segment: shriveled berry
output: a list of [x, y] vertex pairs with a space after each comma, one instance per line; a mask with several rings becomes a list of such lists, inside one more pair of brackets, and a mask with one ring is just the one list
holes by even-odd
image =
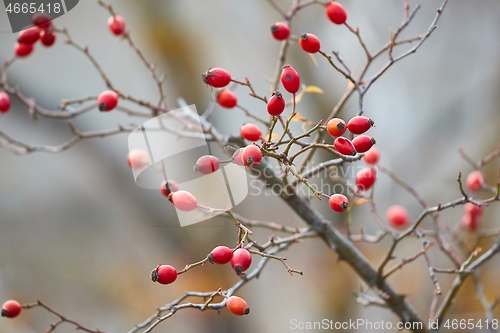
[[221, 106], [227, 108], [233, 108], [237, 105], [238, 101], [238, 99], [236, 95], [233, 91], [225, 89], [220, 91], [217, 95], [217, 103]]
[[194, 171], [203, 174], [210, 174], [218, 170], [220, 166], [220, 162], [219, 158], [216, 157], [211, 155], [204, 155], [199, 158], [196, 163], [194, 167]]
[[291, 32], [289, 27], [286, 23], [282, 22], [277, 22], [272, 26], [271, 27], [271, 32], [274, 38], [281, 41], [286, 39], [290, 36], [290, 32]]
[[336, 24], [343, 24], [345, 23], [347, 18], [347, 14], [344, 8], [340, 3], [333, 1], [326, 5], [325, 10], [326, 14], [331, 21]]
[[20, 32], [18, 37], [17, 42], [21, 44], [34, 44], [40, 37], [40, 28], [36, 26], [27, 29]]
[[293, 94], [297, 93], [300, 88], [300, 77], [298, 73], [294, 68], [289, 65], [284, 65], [283, 68], [281, 75], [281, 82], [286, 91]]
[[177, 278], [178, 274], [176, 270], [173, 266], [167, 265], [161, 265], [152, 270], [151, 274], [151, 278], [153, 282], [157, 282], [161, 284], [170, 284], [174, 282]]
[[262, 159], [262, 152], [260, 148], [254, 145], [251, 145], [244, 148], [242, 154], [242, 159], [244, 162], [245, 166], [253, 166], [259, 164]]
[[160, 190], [163, 195], [168, 198], [171, 193], [176, 192], [179, 190], [179, 186], [178, 185], [175, 181], [171, 180], [165, 181], [164, 179], [160, 185]]
[[337, 137], [334, 141], [334, 147], [339, 153], [352, 156], [357, 154], [355, 153], [357, 153], [351, 141], [344, 137]]
[[32, 53], [34, 49], [34, 44], [26, 44], [16, 43], [14, 47], [14, 51], [15, 55], [21, 58], [26, 57]]
[[233, 256], [233, 250], [226, 246], [216, 246], [211, 252], [208, 256], [209, 261], [213, 264], [215, 263], [218, 264], [226, 264], [231, 261], [231, 260]]
[[117, 105], [119, 96], [118, 95], [115, 91], [110, 90], [106, 90], [99, 95], [97, 101], [99, 110], [102, 111], [110, 111], [114, 109]]
[[366, 135], [359, 135], [352, 140], [352, 143], [354, 147], [358, 153], [364, 153], [368, 151], [376, 142], [375, 139]]
[[329, 204], [332, 210], [336, 212], [346, 212], [349, 207], [349, 201], [347, 197], [345, 195], [341, 194], [335, 194], [329, 197]]
[[231, 296], [227, 299], [226, 304], [226, 306], [230, 312], [234, 314], [239, 316], [246, 315], [250, 313], [250, 309], [247, 304], [242, 298], [235, 296]]
[[480, 170], [476, 170], [469, 173], [469, 174], [466, 179], [466, 185], [468, 189], [472, 192], [476, 192], [482, 189], [482, 188], [484, 184], [484, 177], [481, 171]]
[[126, 27], [126, 23], [123, 17], [117, 14], [116, 14], [109, 17], [107, 23], [109, 30], [115, 35], [122, 35], [125, 31]]
[[232, 158], [232, 162], [240, 166], [245, 166], [245, 164], [242, 158], [242, 156], [243, 148], [240, 148], [234, 152]]
[[285, 100], [283, 96], [279, 90], [275, 90], [267, 103], [267, 112], [272, 116], [277, 116], [281, 115], [285, 108], [286, 104]]
[[356, 134], [362, 134], [369, 130], [374, 124], [374, 121], [369, 118], [362, 116], [355, 116], [348, 121], [347, 127], [351, 133]]
[[359, 191], [366, 191], [370, 189], [374, 184], [376, 180], [376, 174], [375, 169], [371, 168], [362, 168], [357, 174], [355, 179], [355, 183]]
[[0, 91], [0, 113], [6, 113], [10, 110], [11, 104], [10, 96], [4, 91]]
[[5, 302], [4, 302], [2, 306], [1, 315], [3, 317], [12, 318], [17, 317], [20, 313], [22, 309], [20, 303], [14, 300], [9, 300]]
[[231, 75], [225, 69], [219, 68], [210, 68], [206, 73], [202, 74], [202, 80], [208, 85], [215, 88], [222, 88], [228, 85], [231, 81]]
[[303, 34], [302, 34], [300, 39], [299, 42], [300, 45], [303, 50], [309, 53], [317, 53], [320, 49], [321, 46], [320, 41], [314, 34], [309, 33], [305, 33]]
[[364, 154], [363, 159], [367, 164], [369, 164], [373, 165], [377, 164], [380, 158], [380, 154], [376, 146], [374, 146], [371, 148]]
[[195, 197], [189, 192], [184, 190], [180, 190], [170, 194], [170, 198], [172, 202], [176, 209], [183, 211], [190, 211], [194, 210], [197, 206], [197, 201]]
[[40, 41], [44, 46], [49, 47], [53, 45], [55, 43], [56, 39], [56, 35], [54, 31], [50, 29], [44, 29], [46, 30], [42, 30], [40, 34]]
[[133, 149], [128, 153], [127, 158], [127, 164], [132, 168], [138, 170], [143, 169], [151, 164], [150, 157], [149, 159], [149, 154], [145, 151], [141, 149]]
[[249, 141], [258, 141], [262, 136], [262, 132], [259, 127], [255, 124], [251, 123], [245, 123], [240, 129], [240, 133], [241, 137]]
[[237, 275], [240, 275], [249, 268], [252, 262], [252, 258], [251, 253], [247, 250], [242, 248], [238, 248], [240, 249], [235, 250], [232, 257], [230, 261], [232, 267], [235, 271]]
[[346, 124], [343, 119], [337, 118], [333, 118], [328, 122], [326, 127], [328, 132], [331, 136], [335, 138], [340, 136], [345, 133], [347, 126], [346, 128]]
[[52, 20], [51, 16], [45, 13], [37, 13], [32, 17], [32, 21], [33, 25], [34, 25], [41, 29], [45, 29], [49, 28], [52, 24]]
[[404, 227], [408, 225], [410, 221], [410, 217], [408, 212], [406, 208], [400, 205], [392, 205], [387, 209], [386, 213], [386, 217], [389, 223], [392, 227], [397, 228]]

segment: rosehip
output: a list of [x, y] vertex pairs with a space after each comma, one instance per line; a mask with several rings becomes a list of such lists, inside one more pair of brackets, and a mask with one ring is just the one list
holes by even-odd
[[43, 13], [37, 13], [39, 14], [35, 14], [32, 18], [32, 22], [33, 24], [41, 29], [45, 29], [49, 28], [52, 24], [51, 18], [50, 15]]
[[355, 116], [348, 121], [347, 127], [351, 133], [356, 134], [362, 134], [369, 130], [374, 124], [374, 121], [366, 117], [362, 116]]
[[398, 205], [391, 205], [386, 212], [386, 217], [389, 223], [392, 227], [398, 228], [403, 227], [409, 224], [410, 218], [409, 214], [405, 207]]
[[175, 268], [169, 265], [161, 265], [157, 267], [151, 272], [151, 278], [153, 282], [157, 282], [161, 284], [170, 284], [174, 282], [177, 278], [178, 274]]
[[40, 28], [36, 26], [35, 26], [20, 32], [18, 37], [17, 42], [21, 44], [34, 44], [40, 37]]
[[231, 79], [231, 75], [225, 70], [221, 68], [210, 68], [206, 73], [202, 74], [202, 80], [208, 85], [215, 88], [222, 88], [226, 86], [230, 83]]
[[275, 90], [277, 91], [274, 91], [267, 104], [267, 112], [272, 116], [277, 116], [281, 115], [285, 108], [286, 104], [285, 100], [283, 96], [279, 90]]
[[22, 309], [20, 303], [14, 300], [9, 300], [5, 302], [4, 302], [2, 306], [1, 315], [2, 317], [13, 318], [19, 315]]
[[336, 24], [344, 24], [347, 18], [347, 14], [344, 8], [340, 3], [332, 1], [332, 2], [328, 3], [325, 8], [326, 14], [331, 21]]
[[11, 102], [10, 97], [5, 91], [0, 91], [0, 113], [7, 113], [9, 110], [11, 106]]
[[259, 164], [262, 159], [262, 152], [260, 148], [254, 145], [250, 145], [250, 146], [245, 147], [242, 152], [242, 159], [244, 162], [246, 166], [253, 166]]
[[366, 135], [359, 135], [352, 140], [352, 143], [354, 147], [358, 153], [364, 153], [368, 151], [376, 142], [375, 139], [370, 137]]
[[367, 164], [369, 164], [374, 165], [378, 163], [380, 156], [378, 149], [374, 146], [371, 148], [364, 154], [363, 159]]
[[113, 15], [108, 18], [107, 24], [110, 31], [115, 35], [122, 35], [125, 31], [126, 25], [125, 21], [121, 15], [115, 14], [113, 17]]
[[481, 216], [476, 216], [465, 214], [462, 218], [461, 223], [462, 227], [468, 231], [469, 232], [476, 232], [480, 227], [482, 223], [482, 219]]
[[163, 180], [160, 186], [160, 190], [163, 195], [168, 198], [171, 193], [176, 192], [179, 190], [179, 187], [177, 183], [171, 180], [165, 181], [166, 180]]
[[321, 45], [319, 39], [314, 35], [310, 33], [305, 33], [301, 35], [299, 42], [300, 45], [303, 50], [309, 53], [317, 53], [320, 49]]
[[119, 96], [118, 95], [115, 91], [107, 90], [106, 90], [99, 95], [97, 101], [99, 110], [102, 111], [110, 111], [114, 109], [117, 105]]
[[478, 216], [482, 216], [484, 210], [483, 206], [479, 206], [474, 204], [470, 202], [469, 202], [464, 205], [464, 213], [467, 215], [474, 216], [474, 217]]
[[343, 137], [337, 137], [334, 141], [334, 148], [340, 153], [346, 155], [352, 155], [350, 156], [356, 155], [356, 151], [351, 141]]
[[245, 123], [240, 129], [240, 133], [241, 137], [249, 141], [258, 141], [262, 136], [262, 132], [258, 126], [252, 123]]
[[277, 22], [272, 26], [271, 27], [271, 32], [274, 38], [278, 40], [284, 40], [288, 38], [290, 34], [290, 30], [289, 26], [285, 23], [281, 22]]
[[286, 91], [290, 93], [295, 94], [300, 88], [300, 77], [298, 73], [294, 68], [289, 65], [284, 65], [283, 68], [281, 75], [281, 82]]
[[372, 168], [363, 168], [358, 172], [356, 176], [355, 181], [357, 188], [361, 191], [365, 191], [371, 188], [374, 184], [376, 180], [376, 173], [374, 169]]
[[226, 304], [226, 306], [230, 312], [231, 312], [236, 315], [240, 316], [249, 314], [250, 310], [250, 309], [247, 304], [242, 298], [235, 296], [231, 296], [227, 299]]
[[14, 47], [14, 51], [16, 55], [17, 56], [23, 58], [21, 57], [25, 57], [32, 53], [32, 52], [34, 49], [34, 44], [26, 44], [16, 43]]
[[239, 149], [235, 151], [232, 157], [232, 162], [240, 166], [245, 166], [245, 164], [242, 158], [242, 156], [243, 148], [239, 148]]
[[141, 149], [133, 149], [128, 153], [127, 158], [127, 162], [130, 167], [134, 169], [142, 169], [150, 165], [151, 164], [150, 160], [149, 155], [147, 152]]
[[203, 174], [210, 174], [218, 170], [220, 166], [220, 161], [217, 157], [210, 155], [204, 155], [198, 159], [195, 166], [194, 167], [194, 171]]
[[332, 118], [327, 124], [327, 130], [330, 135], [335, 138], [340, 136], [345, 133], [346, 129], [346, 126], [345, 121], [339, 118]]
[[347, 197], [345, 195], [341, 194], [333, 194], [329, 199], [329, 204], [332, 210], [336, 212], [345, 212], [349, 207], [349, 201]]
[[482, 172], [478, 170], [475, 170], [468, 174], [466, 181], [466, 185], [469, 190], [473, 192], [476, 192], [482, 189], [484, 182], [484, 178]]
[[55, 43], [56, 39], [56, 35], [53, 30], [47, 29], [43, 30], [42, 30], [40, 34], [40, 41], [44, 46], [49, 47], [53, 45]]
[[176, 208], [177, 209], [183, 211], [190, 211], [194, 210], [197, 206], [197, 201], [195, 197], [189, 192], [187, 191], [181, 190], [170, 194], [170, 198], [173, 204]]
[[232, 267], [239, 276], [250, 267], [252, 261], [252, 257], [250, 252], [247, 250], [242, 248], [238, 248], [240, 249], [235, 250], [232, 257], [230, 261]]
[[215, 263], [218, 264], [226, 264], [231, 261], [231, 260], [233, 256], [233, 250], [226, 246], [216, 246], [211, 252], [208, 256], [208, 260], [213, 264]]
[[217, 95], [217, 103], [221, 106], [227, 108], [233, 108], [237, 105], [238, 101], [236, 94], [233, 91], [224, 89], [220, 91]]

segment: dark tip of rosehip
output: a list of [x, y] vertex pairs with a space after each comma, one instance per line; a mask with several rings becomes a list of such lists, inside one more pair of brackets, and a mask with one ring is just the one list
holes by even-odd
[[369, 119], [368, 121], [371, 127], [373, 127], [375, 123], [374, 122], [372, 119]]
[[355, 156], [357, 154], [356, 150], [353, 150], [351, 153], [352, 156]]
[[308, 39], [308, 34], [307, 33], [303, 33], [300, 37], [301, 39], [305, 41], [306, 40]]
[[207, 258], [208, 258], [208, 259], [211, 264], [215, 264], [215, 261], [214, 261], [212, 253], [210, 253]]
[[278, 98], [283, 98], [283, 97], [282, 93], [278, 90], [276, 90], [273, 92], [273, 96], [274, 95]]
[[159, 268], [156, 268], [151, 271], [151, 278], [153, 282], [157, 282], [159, 278], [158, 269]]
[[244, 276], [243, 270], [241, 265], [235, 265], [234, 269], [236, 273], [236, 275], [240, 276]]
[[98, 106], [99, 110], [102, 111], [106, 111], [106, 104], [104, 103], [100, 103]]
[[344, 123], [340, 122], [337, 124], [337, 129], [340, 130], [344, 130], [346, 126], [345, 125]]
[[292, 67], [288, 64], [285, 64], [283, 67], [283, 69], [285, 68]]
[[250, 309], [248, 306], [244, 311], [244, 315], [248, 315], [250, 313]]
[[279, 27], [279, 25], [278, 27], [275, 23], [272, 27], [271, 25], [271, 32], [273, 32], [273, 33], [277, 31], [278, 31]]
[[6, 309], [2, 309], [1, 314], [2, 317], [7, 317], [8, 315], [8, 311]]
[[254, 162], [255, 161], [253, 157], [248, 157], [246, 163], [247, 161], [247, 165], [252, 165]]
[[370, 143], [371, 141], [372, 145], [376, 144], [376, 140], [373, 138], [371, 138]]
[[344, 201], [340, 204], [340, 208], [344, 211], [346, 211], [348, 209], [349, 205], [349, 203]]

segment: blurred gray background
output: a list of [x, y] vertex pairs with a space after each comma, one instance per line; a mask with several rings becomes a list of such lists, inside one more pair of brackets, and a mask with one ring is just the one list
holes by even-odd
[[[150, 282], [149, 273], [159, 259], [180, 269], [188, 263], [202, 259], [216, 244], [234, 245], [236, 229], [229, 221], [219, 219], [180, 229], [170, 203], [156, 191], [138, 188], [126, 163], [127, 134], [107, 138], [87, 140], [60, 154], [37, 153], [19, 157], [0, 149], [0, 300], [14, 298], [24, 303], [40, 299], [86, 326], [112, 332], [125, 332], [154, 313], [156, 307], [172, 301], [185, 290], [207, 291], [231, 286], [238, 280], [229, 267], [201, 267], [182, 275], [173, 285], [163, 286]], [[369, 133], [376, 138], [382, 164], [410, 183], [432, 205], [460, 197], [455, 178], [459, 170], [466, 174], [473, 169], [456, 152], [460, 145], [476, 160], [499, 145], [499, 111], [500, 1], [450, 0], [436, 31], [418, 52], [392, 67], [372, 88], [365, 100], [365, 113], [377, 123]], [[168, 106], [175, 107], [179, 95], [202, 111], [208, 104], [211, 92], [200, 80], [200, 74], [211, 67], [223, 67], [240, 81], [247, 75], [259, 94], [270, 94], [266, 78], [273, 76], [280, 44], [270, 36], [269, 27], [281, 18], [266, 1], [187, 1], [130, 0], [110, 2], [125, 19], [135, 42], [167, 77], [166, 86]], [[319, 241], [305, 241], [286, 252], [290, 266], [304, 271], [306, 275], [290, 277], [279, 262], [271, 262], [260, 278], [237, 292], [252, 306], [251, 315], [242, 318], [208, 311], [182, 310], [154, 331], [213, 332], [289, 332], [289, 320], [312, 321], [325, 318], [341, 321], [360, 318], [368, 320], [398, 320], [389, 312], [379, 308], [366, 308], [356, 303], [352, 295], [363, 283]], [[99, 94], [106, 87], [88, 61], [59, 35], [56, 45], [49, 49], [37, 45], [33, 55], [14, 64], [9, 73], [10, 85], [18, 85], [46, 108], [57, 108], [60, 100]], [[105, 25], [109, 14], [94, 1], [81, 1], [77, 7], [54, 22], [57, 27], [67, 26], [74, 39], [88, 47], [118, 88], [137, 97], [156, 101], [157, 92], [148, 72], [125, 41], [112, 36]], [[317, 55], [317, 68], [297, 45], [291, 45], [288, 61], [300, 72], [303, 83], [321, 87], [325, 95], [307, 94], [297, 110], [314, 122], [327, 116], [346, 88], [346, 81]], [[389, 27], [396, 29], [403, 17], [403, 0], [345, 1], [350, 26], [358, 26], [369, 48], [374, 51], [389, 40]], [[312, 32], [321, 39], [324, 51], [339, 50], [347, 63], [359, 72], [365, 57], [355, 37], [343, 27], [330, 24], [320, 6], [312, 6], [300, 12], [292, 26], [292, 33]], [[65, 122], [41, 118], [36, 124], [29, 118], [27, 109], [15, 101], [10, 112], [0, 119], [0, 129], [24, 141], [41, 144], [58, 144], [72, 137]], [[434, 289], [422, 258], [391, 276], [391, 281], [426, 320]], [[251, 195], [236, 209], [249, 217], [302, 226], [302, 222], [276, 198]], [[382, 174], [378, 181], [375, 199], [382, 213], [393, 202], [407, 206], [413, 219], [422, 211], [413, 198]], [[1, 332], [43, 332], [55, 318], [40, 308], [23, 312], [18, 320], [0, 320]], [[136, 120], [114, 112], [103, 114], [93, 110], [74, 121], [81, 130], [103, 129]], [[473, 288], [467, 282], [450, 314], [451, 318], [484, 318]], [[223, 133], [236, 134], [246, 120], [238, 110], [216, 109], [211, 119]], [[422, 9], [404, 34], [407, 38], [426, 31], [441, 1], [421, 0]], [[488, 299], [500, 296], [497, 280], [500, 261], [495, 257], [481, 273]], [[9, 58], [17, 36], [10, 33], [5, 11], [0, 11], [0, 59]], [[353, 227], [378, 230], [366, 204], [353, 212]], [[261, 103], [249, 97], [245, 87], [236, 87], [240, 103], [260, 116], [267, 114]], [[360, 246], [374, 263], [379, 263], [389, 242]], [[403, 258], [419, 250], [419, 242], [411, 239], [398, 248], [397, 255]], [[441, 213], [442, 220], [451, 226], [460, 222], [462, 207]], [[497, 226], [498, 206], [493, 204], [485, 212], [484, 225]], [[484, 169], [488, 183], [495, 185], [500, 164], [496, 161]], [[332, 213], [325, 201], [313, 203], [329, 218], [344, 222], [345, 217]], [[356, 98], [351, 98], [340, 116], [348, 120], [356, 113]], [[438, 251], [430, 251], [436, 267], [452, 267]], [[454, 276], [438, 275], [445, 291]], [[265, 242], [270, 232], [257, 232], [255, 239]], [[375, 63], [371, 73], [384, 64], [386, 57]], [[292, 1], [275, 1], [285, 9]], [[61, 326], [59, 332], [73, 331], [73, 327]], [[461, 234], [465, 242], [471, 242], [471, 236]]]

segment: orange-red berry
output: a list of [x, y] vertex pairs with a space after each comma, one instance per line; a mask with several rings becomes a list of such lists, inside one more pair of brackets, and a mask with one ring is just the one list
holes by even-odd
[[123, 17], [117, 14], [116, 14], [109, 17], [107, 23], [109, 30], [115, 35], [122, 35], [125, 31], [126, 27], [126, 23]]
[[178, 274], [175, 268], [169, 265], [161, 265], [157, 267], [151, 272], [151, 278], [153, 282], [157, 282], [161, 284], [170, 284], [174, 282], [177, 278]]
[[348, 121], [347, 127], [351, 133], [356, 134], [362, 134], [369, 130], [374, 124], [374, 121], [369, 118], [362, 116], [355, 116]]
[[335, 194], [329, 197], [329, 204], [332, 210], [336, 212], [345, 212], [349, 207], [349, 201], [347, 197], [345, 195], [341, 194]]
[[6, 113], [10, 110], [11, 104], [10, 96], [4, 91], [0, 91], [0, 113]]
[[293, 94], [297, 93], [300, 88], [300, 77], [298, 73], [294, 68], [289, 65], [284, 65], [282, 70], [281, 77], [281, 82], [286, 91]]
[[359, 135], [352, 140], [352, 143], [354, 147], [358, 153], [364, 153], [368, 151], [376, 142], [375, 139], [366, 135]]
[[102, 111], [110, 111], [114, 109], [117, 105], [119, 96], [118, 95], [115, 91], [110, 90], [106, 90], [99, 95], [97, 101], [99, 110]]
[[392, 205], [387, 209], [386, 213], [386, 217], [388, 221], [391, 226], [397, 228], [404, 227], [408, 225], [410, 221], [410, 217], [408, 212], [406, 208], [402, 206], [398, 205]]
[[242, 298], [235, 296], [231, 296], [227, 299], [226, 304], [226, 306], [230, 312], [236, 315], [240, 316], [249, 314], [250, 310], [250, 309], [247, 304]]
[[375, 169], [371, 168], [362, 168], [357, 174], [355, 179], [355, 183], [359, 191], [365, 191], [370, 189], [374, 184], [376, 180], [376, 174]]
[[34, 49], [34, 44], [28, 44], [16, 43], [14, 47], [14, 52], [16, 56], [21, 58], [26, 57], [32, 53]]
[[277, 22], [272, 26], [271, 27], [271, 32], [274, 38], [281, 41], [287, 39], [290, 35], [290, 31], [291, 33], [289, 26], [285, 23], [281, 22]]
[[477, 170], [470, 172], [466, 179], [466, 185], [469, 190], [473, 192], [477, 192], [477, 191], [481, 190], [484, 184], [484, 177], [481, 171]]
[[220, 159], [212, 155], [204, 155], [199, 158], [196, 163], [194, 167], [194, 171], [203, 174], [210, 174], [218, 170], [220, 166]]
[[215, 88], [222, 88], [228, 85], [231, 81], [231, 74], [224, 69], [220, 68], [212, 68], [205, 72], [202, 76], [202, 80], [208, 85]]
[[363, 159], [367, 164], [369, 164], [373, 165], [377, 164], [380, 158], [380, 154], [379, 151], [376, 147], [377, 146], [374, 146], [371, 148], [364, 154]]
[[240, 249], [235, 250], [232, 257], [230, 261], [232, 267], [235, 271], [237, 275], [240, 275], [249, 268], [252, 262], [252, 258], [251, 253], [247, 250], [242, 248], [238, 248]]
[[218, 264], [226, 264], [230, 262], [233, 256], [233, 250], [226, 246], [216, 246], [211, 252], [208, 256], [209, 261], [213, 264], [215, 263]]
[[184, 190], [180, 190], [170, 194], [170, 198], [172, 202], [176, 209], [183, 211], [190, 211], [194, 210], [197, 206], [197, 199], [189, 192]]
[[346, 138], [342, 137], [337, 137], [334, 141], [334, 148], [340, 153], [345, 155], [349, 155], [352, 156], [357, 154], [356, 150], [353, 145], [351, 141]]
[[245, 147], [242, 152], [242, 156], [241, 157], [246, 167], [247, 166], [253, 166], [259, 164], [262, 159], [262, 152], [260, 148], [254, 145], [250, 145], [250, 146]]
[[338, 118], [334, 118], [329, 121], [328, 122], [326, 127], [328, 132], [331, 136], [335, 138], [340, 136], [345, 133], [347, 126], [346, 128], [346, 124], [343, 119]]
[[34, 44], [40, 37], [40, 28], [36, 26], [27, 29], [20, 32], [18, 37], [17, 42], [21, 44]]
[[259, 140], [262, 136], [262, 132], [259, 127], [255, 124], [251, 123], [247, 123], [243, 125], [242, 125], [240, 129], [240, 133], [241, 137], [249, 141], [253, 141], [254, 142]]
[[237, 95], [232, 91], [230, 90], [225, 89], [220, 91], [217, 95], [217, 103], [221, 106], [227, 108], [233, 108], [237, 105], [238, 101]]
[[14, 300], [9, 300], [5, 302], [4, 302], [2, 306], [1, 315], [3, 317], [12, 318], [17, 317], [20, 313], [22, 309], [20, 303]]
[[347, 18], [347, 14], [344, 8], [340, 3], [332, 1], [326, 5], [325, 10], [326, 14], [331, 21], [336, 24], [343, 24], [345, 23]]
[[275, 90], [267, 103], [267, 112], [272, 116], [277, 116], [281, 115], [284, 110], [286, 106], [286, 104], [285, 100], [283, 96], [279, 90]]
[[321, 45], [320, 44], [320, 40], [313, 34], [309, 33], [305, 33], [301, 35], [299, 42], [300, 45], [303, 50], [309, 53], [317, 53], [320, 49]]

